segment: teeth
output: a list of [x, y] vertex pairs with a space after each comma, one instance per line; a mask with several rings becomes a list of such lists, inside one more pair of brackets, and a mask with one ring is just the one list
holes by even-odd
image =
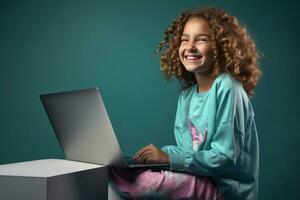
[[186, 56], [186, 59], [191, 60], [196, 60], [200, 58], [200, 56]]

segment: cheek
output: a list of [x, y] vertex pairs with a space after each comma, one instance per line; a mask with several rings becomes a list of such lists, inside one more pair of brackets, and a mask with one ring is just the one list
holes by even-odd
[[183, 53], [183, 48], [181, 47], [179, 47], [178, 51], [179, 57], [182, 61], [183, 55], [182, 57]]
[[207, 47], [203, 47], [201, 51], [203, 55], [204, 54], [206, 57], [213, 57], [213, 48], [210, 46], [205, 46]]
[[180, 56], [181, 54], [183, 50], [182, 51], [182, 46], [180, 46], [178, 50], [179, 54]]
[[211, 64], [215, 63], [214, 62], [214, 56], [213, 49], [209, 49], [206, 53], [206, 61]]

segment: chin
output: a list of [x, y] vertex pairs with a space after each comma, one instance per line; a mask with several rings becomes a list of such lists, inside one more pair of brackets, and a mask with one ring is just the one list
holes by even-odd
[[198, 69], [202, 67], [202, 65], [201, 65], [184, 65], [185, 69], [189, 72], [195, 72], [200, 70]]
[[207, 76], [211, 74], [212, 73], [212, 69], [214, 69], [209, 67], [203, 66], [199, 66], [199, 65], [197, 66], [185, 66], [185, 69], [189, 72], [200, 75]]

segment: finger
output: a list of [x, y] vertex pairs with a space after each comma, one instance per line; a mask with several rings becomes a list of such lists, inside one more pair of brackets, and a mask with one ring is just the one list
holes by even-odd
[[152, 149], [154, 145], [152, 143], [148, 145], [147, 145], [143, 148], [139, 151], [142, 151], [149, 149]]
[[135, 158], [136, 161], [144, 163], [145, 158], [151, 155], [153, 153], [151, 151], [147, 151], [145, 152], [141, 155], [140, 156]]
[[150, 156], [154, 156], [153, 155], [154, 152], [150, 150], [150, 151], [145, 152], [137, 159], [143, 160], [141, 161], [146, 161], [144, 160]]
[[150, 155], [148, 156], [144, 159], [144, 163], [151, 164], [158, 163], [156, 159], [155, 161], [155, 156], [154, 155]]
[[144, 156], [154, 151], [152, 149], [148, 149], [146, 150], [145, 150], [139, 154], [135, 157], [133, 158], [136, 159], [142, 159], [144, 157], [146, 157]]
[[135, 158], [135, 159], [143, 157], [144, 154], [147, 153], [157, 154], [160, 152], [158, 150], [160, 149], [157, 148], [152, 144], [151, 143], [148, 149], [144, 149], [144, 151], [143, 151], [138, 154], [137, 155]]
[[152, 149], [144, 149], [142, 150], [141, 150], [134, 155], [133, 158], [136, 159], [140, 157], [146, 152], [150, 151]]
[[138, 151], [136, 153], [133, 157], [135, 157], [139, 154], [150, 145], [147, 145], [145, 146]]
[[133, 157], [134, 158], [139, 157], [143, 152], [153, 148], [153, 144], [148, 144], [150, 145], [147, 145], [138, 151]]
[[145, 155], [142, 159], [143, 159], [145, 163], [150, 163], [148, 162], [155, 163], [167, 163], [169, 158], [168, 159], [168, 155], [161, 151], [161, 152], [156, 149], [154, 149], [154, 150], [150, 152], [151, 153]]

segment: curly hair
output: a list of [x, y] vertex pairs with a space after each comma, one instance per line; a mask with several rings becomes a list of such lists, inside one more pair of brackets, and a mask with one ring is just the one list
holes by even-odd
[[180, 46], [181, 37], [185, 25], [189, 19], [197, 17], [206, 20], [209, 24], [212, 43], [214, 64], [212, 75], [214, 77], [223, 72], [228, 72], [237, 80], [243, 84], [244, 89], [249, 97], [252, 97], [255, 88], [261, 75], [261, 72], [258, 64], [259, 54], [255, 44], [247, 32], [246, 28], [238, 22], [237, 18], [228, 14], [227, 12], [219, 8], [200, 8], [198, 9], [185, 11], [176, 19], [172, 23], [170, 27], [165, 30], [163, 38], [154, 52], [157, 54], [162, 53], [160, 57], [160, 68], [167, 80], [173, 77], [178, 78], [183, 89], [187, 88], [197, 83], [194, 74], [186, 70], [180, 60], [178, 50]]

